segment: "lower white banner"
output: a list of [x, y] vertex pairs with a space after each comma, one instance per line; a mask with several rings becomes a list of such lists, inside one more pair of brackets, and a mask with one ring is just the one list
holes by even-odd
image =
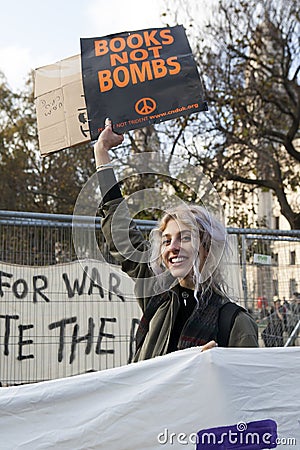
[[170, 449], [219, 450], [224, 449], [255, 450], [277, 448], [300, 449], [300, 347], [288, 348], [251, 348], [247, 349], [229, 348], [217, 348], [201, 353], [199, 348], [188, 349], [134, 364], [73, 377], [42, 382], [37, 384], [0, 388], [0, 425], [1, 433], [0, 448], [4, 450], [27, 449], [96, 449], [115, 450]]

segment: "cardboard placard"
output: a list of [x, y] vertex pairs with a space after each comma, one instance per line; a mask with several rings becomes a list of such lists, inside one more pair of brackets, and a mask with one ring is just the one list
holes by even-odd
[[110, 117], [113, 122], [115, 131], [119, 133], [157, 123], [195, 112], [207, 110], [207, 106], [204, 100], [199, 76], [189, 43], [182, 25], [173, 27], [141, 30], [132, 32], [127, 32], [101, 37], [81, 39], [81, 56], [83, 84], [88, 113], [91, 138], [96, 139], [103, 128], [106, 117]]
[[44, 66], [35, 70], [35, 102], [36, 108], [40, 154], [44, 156], [63, 149], [87, 142], [91, 140], [83, 88], [82, 84], [81, 65], [81, 59], [79, 54], [50, 65]]

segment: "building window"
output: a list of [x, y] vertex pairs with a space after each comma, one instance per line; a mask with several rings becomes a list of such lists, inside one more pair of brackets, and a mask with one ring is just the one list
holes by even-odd
[[290, 265], [295, 265], [296, 263], [296, 251], [290, 251]]
[[275, 222], [275, 229], [279, 230], [280, 228], [280, 218], [279, 216], [275, 216], [274, 218]]
[[297, 290], [297, 284], [296, 279], [293, 278], [289, 280], [289, 293], [290, 297], [292, 297], [294, 292], [298, 291]]
[[272, 259], [273, 265], [278, 265], [278, 253], [272, 253]]
[[278, 296], [278, 279], [273, 279], [273, 294], [274, 296]]

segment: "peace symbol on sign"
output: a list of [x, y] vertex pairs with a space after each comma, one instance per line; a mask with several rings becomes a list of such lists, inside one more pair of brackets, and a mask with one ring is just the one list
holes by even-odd
[[148, 98], [146, 97], [137, 101], [135, 105], [135, 110], [138, 114], [142, 115], [146, 115], [153, 112], [156, 108], [156, 103], [152, 98]]

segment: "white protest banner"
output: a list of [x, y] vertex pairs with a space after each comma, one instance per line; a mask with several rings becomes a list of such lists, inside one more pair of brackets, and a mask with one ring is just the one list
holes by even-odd
[[133, 296], [133, 283], [129, 277], [121, 276], [121, 269], [117, 266], [113, 266], [93, 260], [83, 260], [70, 263], [43, 267], [33, 267], [13, 265], [1, 263], [0, 268], [0, 381], [5, 384], [37, 381], [75, 375], [90, 370], [98, 370], [126, 364], [131, 357], [134, 350], [133, 339], [141, 312]]
[[1, 449], [12, 450], [19, 448], [31, 450], [49, 449], [72, 450], [100, 449], [111, 450], [157, 450], [161, 449], [218, 450], [258, 450], [274, 448], [296, 450], [300, 445], [300, 386], [298, 381], [300, 369], [300, 348], [217, 348], [201, 353], [199, 348], [191, 348], [164, 356], [118, 368], [25, 386], [2, 388], [0, 397]]

